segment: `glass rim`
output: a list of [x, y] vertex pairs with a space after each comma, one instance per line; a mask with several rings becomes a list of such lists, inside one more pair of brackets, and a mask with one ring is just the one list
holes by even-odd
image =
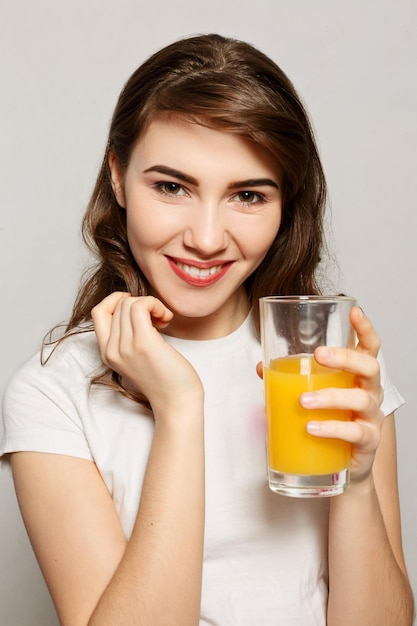
[[332, 303], [345, 302], [356, 303], [356, 298], [352, 296], [342, 295], [287, 295], [283, 296], [277, 295], [263, 296], [258, 300], [261, 302], [276, 302], [295, 303], [308, 302], [315, 303], [313, 302], [322, 303]]

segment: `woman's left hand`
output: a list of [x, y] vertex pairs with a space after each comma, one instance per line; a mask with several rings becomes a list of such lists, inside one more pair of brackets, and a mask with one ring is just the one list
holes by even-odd
[[383, 392], [380, 382], [379, 364], [376, 358], [380, 347], [380, 340], [369, 320], [358, 306], [351, 310], [351, 322], [359, 341], [354, 349], [320, 347], [315, 350], [315, 360], [325, 366], [350, 372], [355, 375], [355, 387], [351, 389], [325, 389], [301, 394], [300, 403], [305, 409], [338, 409], [351, 410], [353, 415], [352, 422], [331, 420], [308, 422], [307, 429], [310, 434], [320, 437], [341, 439], [352, 443], [351, 484], [360, 483], [370, 476], [376, 451], [379, 443], [384, 416], [380, 408], [383, 400]]

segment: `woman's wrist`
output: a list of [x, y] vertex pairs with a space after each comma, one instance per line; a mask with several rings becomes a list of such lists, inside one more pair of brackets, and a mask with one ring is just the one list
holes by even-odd
[[372, 473], [366, 477], [359, 482], [352, 482], [342, 495], [332, 498], [332, 502], [340, 499], [345, 500], [360, 499], [372, 497], [375, 493], [375, 486], [373, 477]]
[[173, 427], [176, 431], [180, 430], [183, 426], [188, 429], [195, 427], [199, 428], [203, 424], [204, 410], [204, 394], [202, 393], [188, 397], [182, 401], [177, 398], [175, 402], [171, 404], [161, 403], [155, 403], [152, 407], [155, 423], [155, 425], [162, 426], [169, 428]]

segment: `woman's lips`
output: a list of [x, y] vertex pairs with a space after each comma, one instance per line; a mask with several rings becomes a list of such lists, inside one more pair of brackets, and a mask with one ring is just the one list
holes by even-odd
[[191, 261], [187, 259], [180, 259], [167, 256], [168, 263], [175, 274], [188, 284], [201, 287], [209, 286], [221, 279], [232, 265], [232, 261], [221, 261], [217, 260], [206, 262]]

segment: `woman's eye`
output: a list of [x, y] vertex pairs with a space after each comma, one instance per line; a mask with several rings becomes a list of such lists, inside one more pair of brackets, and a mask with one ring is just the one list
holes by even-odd
[[186, 193], [184, 189], [180, 184], [173, 182], [162, 182], [157, 185], [160, 190], [161, 191], [165, 194], [175, 196], [179, 196], [186, 195]]
[[253, 191], [242, 191], [237, 194], [234, 198], [235, 199], [242, 204], [247, 206], [256, 204], [263, 201], [264, 197], [260, 194]]

